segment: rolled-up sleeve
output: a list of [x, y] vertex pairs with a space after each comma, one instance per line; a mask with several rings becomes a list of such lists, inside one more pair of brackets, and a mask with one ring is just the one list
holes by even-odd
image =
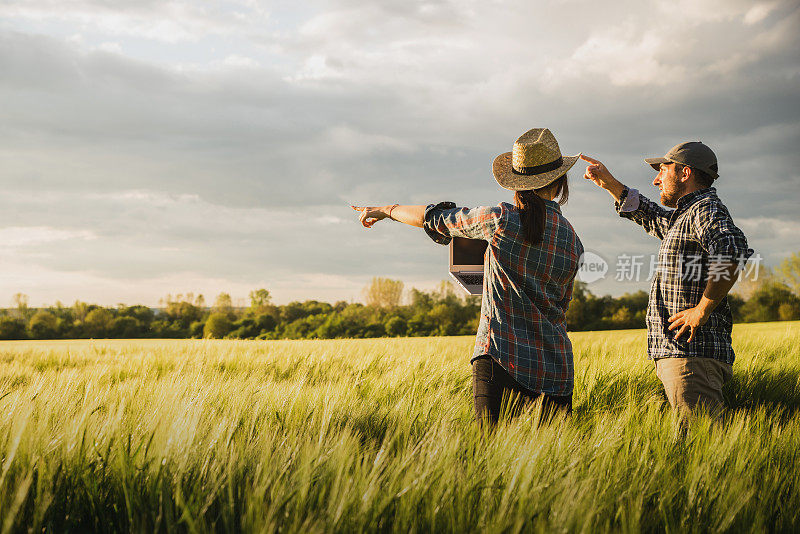
[[647, 233], [656, 237], [663, 239], [669, 228], [669, 222], [672, 211], [663, 209], [642, 195], [635, 189], [629, 189], [626, 187], [623, 192], [619, 201], [615, 203], [615, 208], [620, 217], [626, 218], [633, 221], [642, 226]]
[[634, 211], [638, 209], [640, 203], [639, 198], [639, 193], [637, 189], [629, 189], [626, 187], [623, 191], [619, 202], [614, 203], [618, 213]]
[[444, 245], [449, 244], [452, 237], [463, 237], [471, 239], [491, 240], [502, 224], [504, 212], [502, 205], [490, 207], [464, 208], [457, 208], [453, 202], [443, 202], [435, 205], [431, 204], [426, 207], [424, 222], [424, 229], [434, 242]]
[[726, 208], [712, 204], [705, 204], [698, 207], [694, 215], [697, 232], [697, 237], [702, 247], [709, 255], [725, 261], [738, 262], [744, 261], [755, 252], [748, 247], [747, 239], [744, 234], [734, 223]]

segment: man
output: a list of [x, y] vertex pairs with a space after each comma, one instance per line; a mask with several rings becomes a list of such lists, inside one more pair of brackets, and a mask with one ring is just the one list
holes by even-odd
[[702, 142], [685, 142], [675, 146], [662, 158], [645, 159], [658, 173], [652, 183], [659, 188], [661, 203], [673, 210], [664, 209], [616, 180], [602, 163], [590, 157], [580, 156], [589, 163], [584, 177], [609, 192], [615, 200], [615, 207], [620, 216], [640, 224], [646, 232], [662, 240], [656, 272], [652, 281], [647, 312], [648, 352], [671, 405], [684, 414], [698, 405], [715, 413], [723, 408], [722, 385], [731, 377], [734, 352], [731, 346], [732, 319], [726, 296], [735, 282], [738, 268], [752, 253], [741, 230], [735, 226], [729, 213], [711, 186], [718, 177], [717, 159], [713, 151]]

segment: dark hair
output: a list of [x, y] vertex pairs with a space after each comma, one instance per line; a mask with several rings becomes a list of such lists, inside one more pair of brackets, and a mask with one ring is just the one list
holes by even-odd
[[[684, 167], [688, 167], [691, 169], [696, 181], [701, 188], [707, 188], [712, 186], [715, 179], [709, 173], [688, 165], [680, 164], [675, 165], [680, 167], [675, 172], [680, 172]], [[712, 169], [716, 171], [716, 165], [712, 165]]]
[[546, 208], [543, 199], [535, 192], [553, 188], [559, 204], [563, 205], [567, 203], [569, 195], [568, 183], [566, 173], [543, 188], [518, 191], [515, 192], [515, 204], [521, 211], [521, 217], [523, 228], [525, 229], [526, 241], [532, 245], [539, 245], [543, 240], [543, 236], [546, 223], [545, 218]]

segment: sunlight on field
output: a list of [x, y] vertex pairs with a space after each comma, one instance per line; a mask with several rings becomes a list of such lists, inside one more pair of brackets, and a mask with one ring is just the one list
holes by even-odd
[[738, 325], [734, 334], [737, 362], [726, 395], [732, 411], [722, 424], [701, 416], [683, 438], [645, 354], [645, 331], [571, 333], [576, 355], [575, 411], [571, 418], [537, 426], [534, 411], [502, 425], [490, 436], [483, 435], [473, 422], [469, 360], [473, 337], [302, 341], [122, 340], [31, 342], [0, 342], [0, 527], [3, 531], [128, 530], [323, 531], [584, 531], [653, 530], [688, 531], [796, 530], [800, 524], [800, 420], [800, 322]]

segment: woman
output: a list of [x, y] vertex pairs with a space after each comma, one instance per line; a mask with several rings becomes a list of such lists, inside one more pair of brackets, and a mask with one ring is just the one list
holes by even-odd
[[367, 228], [386, 218], [423, 228], [434, 241], [448, 245], [452, 236], [486, 240], [488, 244], [484, 261], [484, 276], [481, 315], [472, 361], [474, 402], [477, 419], [497, 423], [504, 396], [517, 398], [511, 409], [514, 414], [525, 404], [541, 397], [546, 410], [559, 409], [571, 412], [574, 374], [572, 349], [566, 328], [566, 313], [583, 248], [573, 228], [561, 213], [559, 205], [568, 200], [567, 171], [580, 157], [562, 157], [557, 141], [549, 130], [537, 128], [524, 133], [514, 144], [513, 151], [498, 156], [493, 162], [493, 174], [499, 185], [514, 192], [514, 205], [504, 202], [495, 207], [457, 208], [451, 203], [423, 206], [352, 207], [361, 212], [360, 221]]

